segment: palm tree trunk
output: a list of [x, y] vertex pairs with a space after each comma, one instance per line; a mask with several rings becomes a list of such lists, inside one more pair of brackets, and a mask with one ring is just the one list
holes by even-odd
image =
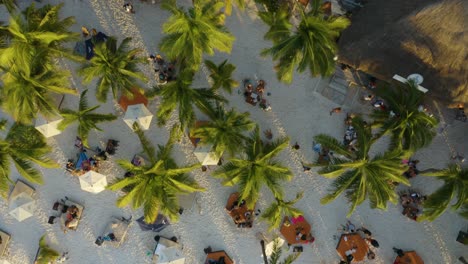
[[261, 244], [262, 251], [264, 262], [266, 264], [268, 264], [268, 259], [266, 255], [265, 244], [264, 240], [260, 240], [260, 244]]

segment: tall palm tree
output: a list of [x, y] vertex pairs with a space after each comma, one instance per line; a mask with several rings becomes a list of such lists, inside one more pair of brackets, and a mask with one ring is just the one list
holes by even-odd
[[245, 0], [225, 0], [225, 6], [224, 13], [229, 16], [231, 15], [233, 7], [235, 4], [240, 10], [244, 10], [245, 8]]
[[10, 14], [14, 12], [13, 11], [17, 8], [17, 5], [16, 0], [0, 0], [0, 4], [5, 5], [5, 6]]
[[288, 255], [283, 261], [280, 261], [282, 253], [282, 248], [280, 247], [277, 239], [274, 240], [274, 241], [272, 254], [268, 260], [268, 264], [292, 264], [300, 255], [300, 253], [296, 253]]
[[185, 174], [200, 166], [199, 164], [195, 164], [180, 168], [171, 156], [174, 143], [180, 136], [180, 129], [176, 126], [172, 129], [168, 140], [165, 145], [158, 145], [158, 151], [156, 151], [136, 122], [133, 127], [140, 140], [144, 153], [148, 159], [148, 164], [137, 166], [126, 160], [119, 160], [117, 164], [134, 175], [131, 177], [123, 178], [107, 188], [114, 190], [118, 190], [128, 186], [132, 190], [117, 200], [117, 206], [122, 207], [131, 204], [133, 208], [143, 207], [146, 222], [153, 223], [156, 219], [159, 212], [170, 218], [173, 222], [178, 219], [179, 204], [177, 196], [179, 194], [190, 193], [204, 190], [191, 178]]
[[227, 60], [224, 60], [221, 64], [217, 65], [213, 62], [209, 60], [205, 60], [205, 64], [210, 72], [210, 78], [213, 80], [212, 89], [217, 90], [221, 88], [230, 93], [232, 93], [232, 89], [238, 86], [240, 84], [232, 78], [232, 73], [236, 68], [233, 64], [227, 63]]
[[[398, 85], [393, 89], [387, 87], [376, 90], [377, 95], [384, 99], [388, 106], [387, 111], [375, 110], [372, 115], [375, 124], [380, 127], [379, 135], [382, 135], [387, 133], [391, 133], [391, 142], [392, 146], [402, 148], [406, 150], [415, 151], [430, 144], [436, 133], [434, 129], [438, 122], [435, 118], [430, 116], [423, 111], [419, 111], [424, 99], [424, 94], [417, 89], [417, 84], [413, 81], [408, 81], [406, 84]], [[390, 117], [390, 111], [393, 111], [396, 116]]]
[[9, 114], [18, 122], [29, 124], [35, 119], [39, 112], [46, 117], [55, 115], [58, 111], [50, 93], [63, 94], [76, 94], [75, 90], [68, 87], [69, 83], [69, 72], [62, 70], [55, 69], [51, 66], [42, 67], [44, 57], [36, 55], [31, 60], [28, 67], [21, 68], [16, 65], [12, 65], [8, 68], [1, 67], [5, 73], [1, 77], [4, 86], [0, 90], [0, 98], [2, 109]]
[[[0, 139], [0, 196], [5, 197], [7, 196], [9, 188], [9, 183], [13, 183], [10, 179], [10, 163], [12, 161], [20, 175], [30, 182], [41, 184], [43, 183], [42, 174], [32, 165], [34, 163], [45, 168], [55, 168], [59, 166], [46, 155], [51, 152], [51, 148], [47, 146], [46, 141], [42, 134], [33, 127], [15, 123], [9, 130], [4, 138]], [[6, 122], [4, 119], [0, 124], [1, 132], [6, 128]]]
[[88, 85], [93, 79], [98, 78], [96, 90], [96, 98], [101, 102], [106, 102], [109, 90], [112, 90], [113, 99], [116, 99], [119, 93], [123, 93], [127, 96], [132, 97], [133, 95], [132, 90], [137, 86], [136, 81], [139, 80], [146, 82], [147, 78], [139, 71], [137, 65], [141, 63], [145, 62], [145, 58], [136, 56], [143, 51], [140, 49], [129, 49], [129, 44], [132, 38], [125, 38], [117, 48], [117, 40], [113, 37], [109, 37], [107, 41], [97, 44], [94, 49], [94, 57], [78, 71], [83, 77], [83, 82]]
[[[432, 170], [432, 172], [425, 171], [419, 172], [425, 176], [439, 177], [439, 179], [444, 181], [443, 185], [433, 193], [429, 195], [427, 200], [423, 203], [423, 215], [418, 220], [425, 221], [423, 220], [433, 221], [443, 213], [450, 207], [454, 210], [459, 210], [466, 218], [466, 212], [463, 214], [463, 209], [468, 208], [468, 168], [461, 168], [460, 165], [454, 164], [450, 164], [446, 169], [438, 170]], [[451, 205], [451, 201], [456, 197], [457, 201], [455, 204]]]
[[[273, 59], [278, 62], [275, 67], [278, 79], [286, 83], [292, 83], [293, 74], [295, 67], [298, 72], [304, 72], [307, 68], [313, 76], [320, 75], [324, 76], [332, 74], [336, 64], [334, 59], [337, 52], [336, 40], [342, 30], [346, 28], [350, 23], [348, 19], [344, 17], [328, 17], [323, 14], [320, 9], [320, 0], [314, 0], [312, 3], [312, 10], [306, 14], [302, 9], [302, 16], [301, 21], [294, 32], [286, 31], [283, 27], [279, 27], [279, 33], [271, 32], [269, 33], [279, 39], [273, 43], [273, 47], [263, 51], [261, 55], [271, 55]], [[284, 37], [279, 37], [278, 34], [284, 34]]]
[[40, 53], [44, 63], [50, 63], [51, 58], [65, 56], [74, 59], [78, 58], [72, 54], [71, 50], [63, 47], [64, 43], [79, 39], [79, 33], [68, 31], [68, 28], [75, 23], [74, 17], [68, 17], [64, 19], [59, 19], [59, 12], [63, 4], [55, 6], [47, 5], [37, 9], [34, 4], [26, 9], [22, 14], [11, 14], [9, 26], [0, 26], [0, 31], [7, 35], [7, 46], [0, 49], [0, 65], [4, 67], [8, 67], [12, 64], [21, 69], [28, 67], [33, 57]]
[[407, 169], [406, 165], [402, 164], [402, 158], [406, 155], [402, 150], [398, 149], [391, 150], [373, 157], [369, 157], [369, 151], [376, 138], [372, 137], [371, 127], [364, 122], [359, 116], [352, 119], [352, 124], [357, 134], [356, 152], [351, 150], [334, 138], [327, 135], [321, 134], [314, 137], [314, 140], [319, 143], [324, 147], [334, 152], [329, 163], [321, 168], [318, 173], [327, 178], [335, 178], [332, 186], [331, 193], [322, 198], [322, 204], [330, 203], [344, 192], [348, 200], [352, 204], [348, 213], [348, 217], [352, 214], [356, 207], [368, 198], [372, 208], [386, 209], [388, 201], [395, 203], [398, 201], [398, 196], [395, 191], [395, 183], [402, 183], [409, 186], [409, 181], [402, 175]]
[[61, 115], [64, 119], [58, 124], [58, 130], [64, 130], [70, 125], [74, 123], [78, 123], [78, 135], [82, 140], [84, 146], [88, 147], [88, 137], [89, 133], [93, 128], [99, 131], [103, 131], [97, 125], [98, 123], [112, 121], [116, 119], [117, 117], [111, 114], [104, 114], [92, 113], [100, 107], [100, 104], [89, 108], [86, 96], [88, 91], [86, 88], [81, 94], [78, 111], [68, 109], [64, 109], [61, 111]]
[[261, 188], [264, 184], [271, 190], [275, 197], [282, 199], [283, 195], [283, 190], [281, 186], [281, 181], [287, 180], [291, 180], [293, 176], [289, 168], [285, 167], [278, 161], [274, 157], [289, 145], [289, 138], [280, 138], [271, 143], [262, 141], [260, 136], [259, 127], [257, 126], [252, 133], [240, 158], [232, 158], [224, 165], [212, 174], [215, 177], [224, 179], [223, 185], [228, 186], [238, 185], [240, 194], [240, 200], [245, 200], [248, 207], [253, 208], [258, 199]]
[[47, 264], [52, 263], [58, 259], [60, 255], [57, 251], [48, 246], [45, 240], [45, 235], [43, 235], [40, 239], [39, 244], [39, 248], [35, 263], [38, 264]]
[[178, 114], [182, 130], [192, 126], [196, 120], [194, 105], [203, 112], [208, 113], [213, 112], [213, 107], [210, 101], [227, 102], [225, 98], [219, 95], [215, 94], [213, 90], [204, 88], [195, 89], [191, 87], [193, 72], [190, 70], [184, 69], [179, 75], [176, 81], [167, 84], [161, 87], [157, 87], [151, 92], [147, 93], [148, 98], [159, 96], [161, 97], [161, 102], [157, 112], [158, 124], [161, 125], [165, 125], [171, 114], [178, 106]]
[[197, 138], [201, 139], [201, 143], [213, 145], [214, 151], [220, 156], [225, 150], [232, 156], [233, 156], [244, 148], [244, 142], [248, 139], [244, 134], [245, 132], [250, 131], [255, 127], [255, 123], [249, 118], [250, 114], [247, 112], [239, 113], [232, 109], [227, 112], [221, 104], [217, 104], [215, 111], [210, 115], [211, 121], [193, 130], [192, 135]]
[[190, 67], [192, 70], [197, 71], [202, 61], [202, 57], [204, 53], [213, 55], [215, 50], [230, 53], [234, 39], [234, 36], [228, 32], [224, 25], [225, 16], [221, 10], [225, 3], [212, 0], [193, 0], [194, 6], [185, 11], [182, 7], [178, 7], [175, 0], [166, 0], [163, 4], [163, 8], [169, 11], [172, 15], [169, 19], [163, 26], [163, 32], [168, 35], [163, 37], [160, 46], [161, 51], [165, 53], [172, 60], [176, 60], [185, 67]]
[[269, 232], [276, 228], [278, 228], [281, 224], [282, 219], [283, 220], [284, 216], [291, 216], [296, 217], [303, 214], [302, 211], [294, 207], [294, 204], [298, 202], [303, 196], [303, 192], [301, 192], [296, 194], [296, 198], [290, 201], [285, 201], [281, 199], [275, 197], [275, 201], [267, 208], [261, 216], [261, 219], [265, 220], [269, 225]]
[[271, 11], [262, 11], [258, 12], [259, 17], [270, 27], [268, 31], [264, 37], [266, 40], [270, 40], [274, 43], [277, 43], [284, 39], [289, 35], [292, 25], [290, 21], [291, 15], [288, 9], [283, 8], [273, 12]]

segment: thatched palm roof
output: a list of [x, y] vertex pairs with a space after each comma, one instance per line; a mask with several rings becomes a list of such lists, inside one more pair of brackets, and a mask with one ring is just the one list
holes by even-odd
[[340, 51], [339, 58], [341, 62], [368, 73], [380, 79], [390, 81], [395, 74], [405, 77], [413, 73], [419, 73], [424, 77], [424, 81], [421, 85], [429, 89], [429, 95], [448, 102], [468, 102], [468, 1], [461, 0], [371, 0], [363, 8], [353, 15], [351, 26], [344, 31], [339, 42]]

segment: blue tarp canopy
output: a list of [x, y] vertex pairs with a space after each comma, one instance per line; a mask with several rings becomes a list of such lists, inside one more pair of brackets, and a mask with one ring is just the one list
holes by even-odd
[[147, 231], [160, 232], [170, 224], [168, 220], [164, 215], [158, 214], [158, 215], [155, 222], [151, 224], [146, 223], [144, 220], [144, 216], [143, 216], [136, 220], [142, 231]]
[[81, 167], [84, 161], [86, 161], [88, 158], [85, 152], [81, 152], [79, 155], [79, 157], [76, 163], [75, 168], [77, 169], [81, 169]]

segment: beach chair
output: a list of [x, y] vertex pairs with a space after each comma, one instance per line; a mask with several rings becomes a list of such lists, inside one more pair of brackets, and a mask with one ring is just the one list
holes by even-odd
[[131, 224], [131, 216], [128, 220], [123, 217], [117, 217], [113, 216], [111, 220], [106, 227], [103, 233], [103, 235], [98, 237], [95, 242], [96, 245], [100, 246], [107, 241], [111, 243], [115, 247], [119, 247], [123, 242], [125, 238], [129, 228]]
[[1, 230], [0, 231], [0, 257], [2, 257], [5, 252], [9, 242], [11, 238], [11, 236], [7, 233]]

